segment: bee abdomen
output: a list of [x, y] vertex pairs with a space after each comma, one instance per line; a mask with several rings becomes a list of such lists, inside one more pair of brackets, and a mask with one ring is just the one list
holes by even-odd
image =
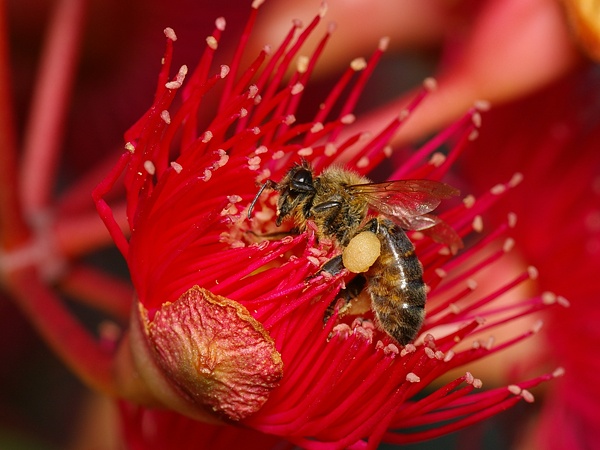
[[422, 325], [425, 315], [424, 309], [426, 298], [425, 285], [422, 278], [422, 267], [414, 252], [414, 247], [402, 229], [385, 219], [380, 219], [378, 234], [381, 240], [382, 250], [380, 258], [367, 274], [368, 283], [374, 312], [381, 328], [399, 343], [405, 345], [415, 338]]

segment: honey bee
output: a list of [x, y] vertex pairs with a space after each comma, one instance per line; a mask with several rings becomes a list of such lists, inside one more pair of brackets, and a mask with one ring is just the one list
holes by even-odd
[[[344, 250], [355, 237], [365, 232], [373, 232], [380, 241], [380, 253], [372, 265], [362, 274], [358, 274], [347, 286], [345, 299], [357, 296], [365, 286], [371, 301], [371, 305], [378, 327], [400, 344], [405, 345], [415, 338], [422, 325], [425, 315], [426, 293], [422, 267], [416, 255], [414, 246], [404, 230], [418, 230], [447, 245], [455, 253], [462, 245], [462, 241], [455, 231], [438, 217], [428, 214], [438, 206], [442, 200], [459, 194], [458, 190], [446, 184], [431, 180], [400, 180], [374, 183], [367, 178], [345, 169], [337, 167], [329, 167], [316, 177], [309, 162], [303, 161], [290, 169], [279, 183], [268, 179], [260, 189], [248, 210], [249, 218], [257, 200], [265, 189], [278, 191], [276, 226], [280, 226], [285, 218], [291, 217], [298, 231], [306, 230], [308, 219], [314, 222], [318, 239], [329, 238]], [[324, 264], [320, 270], [335, 274], [345, 268], [341, 254]]]

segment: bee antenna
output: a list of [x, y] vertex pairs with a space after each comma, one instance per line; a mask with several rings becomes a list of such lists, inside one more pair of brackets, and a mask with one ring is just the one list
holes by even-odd
[[252, 218], [251, 217], [251, 214], [258, 199], [261, 195], [265, 189], [273, 189], [276, 187], [276, 183], [271, 180], [267, 180], [261, 187], [254, 198], [250, 205], [248, 209], [248, 219]]
[[312, 165], [303, 157], [302, 156], [300, 166], [311, 171], [312, 173]]

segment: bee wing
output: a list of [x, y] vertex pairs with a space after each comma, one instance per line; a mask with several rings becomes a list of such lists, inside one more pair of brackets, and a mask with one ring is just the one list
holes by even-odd
[[463, 241], [457, 232], [452, 227], [442, 220], [436, 217], [433, 217], [438, 220], [433, 226], [419, 230], [424, 234], [428, 236], [436, 242], [447, 245], [453, 254], [455, 254], [464, 247]]
[[454, 254], [464, 246], [461, 238], [455, 230], [440, 218], [436, 216], [426, 214], [422, 216], [391, 216], [392, 221], [405, 230], [413, 230], [421, 232], [436, 242], [447, 245]]
[[429, 215], [422, 215], [420, 216], [389, 216], [393, 222], [400, 226], [403, 230], [409, 230], [422, 231], [433, 227], [442, 221], [437, 216]]
[[437, 242], [448, 245], [452, 253], [456, 253], [463, 245], [462, 240], [455, 230], [442, 220], [435, 216], [427, 214], [433, 210], [445, 199], [459, 195], [459, 191], [455, 188], [444, 183], [432, 180], [416, 179], [418, 180], [400, 180], [377, 183], [354, 185], [347, 188], [351, 194], [363, 196], [372, 208], [387, 216], [403, 229], [420, 231]]
[[[347, 190], [352, 194], [363, 196], [372, 208], [388, 216], [402, 218], [421, 216], [430, 212], [436, 208], [442, 200], [458, 195], [459, 191], [455, 188], [444, 183], [432, 180], [418, 179], [414, 180], [398, 180], [379, 183], [371, 183], [347, 186]], [[410, 227], [406, 229], [424, 229]]]

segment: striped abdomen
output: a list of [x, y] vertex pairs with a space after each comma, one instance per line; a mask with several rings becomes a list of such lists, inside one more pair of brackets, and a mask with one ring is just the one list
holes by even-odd
[[379, 323], [383, 330], [402, 345], [406, 345], [415, 338], [422, 325], [425, 315], [424, 309], [426, 298], [425, 287], [422, 276], [422, 267], [415, 254], [414, 246], [402, 229], [386, 218], [377, 218], [378, 226], [377, 234], [381, 242], [381, 255], [366, 275], [368, 287], [372, 302], [372, 308]]

